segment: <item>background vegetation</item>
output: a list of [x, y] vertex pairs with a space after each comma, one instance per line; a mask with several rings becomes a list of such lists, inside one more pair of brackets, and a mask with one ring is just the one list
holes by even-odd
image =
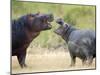
[[[94, 29], [95, 31], [95, 6], [91, 6], [79, 5], [61, 4], [45, 3], [29, 2], [24, 2], [13, 0], [12, 1], [12, 19], [16, 19], [21, 16], [29, 13], [35, 13], [39, 11], [39, 12], [44, 13], [53, 13], [55, 17], [62, 17], [65, 21], [66, 22], [70, 24], [75, 26], [76, 27], [80, 29]], [[41, 32], [41, 34], [34, 40], [35, 41], [31, 43], [30, 47], [37, 46], [35, 47], [50, 48], [56, 47], [64, 43], [64, 42], [61, 37], [57, 35], [54, 33], [52, 32], [59, 26], [54, 22], [52, 22], [52, 24], [53, 28], [50, 30]], [[46, 35], [48, 36], [45, 36]]]

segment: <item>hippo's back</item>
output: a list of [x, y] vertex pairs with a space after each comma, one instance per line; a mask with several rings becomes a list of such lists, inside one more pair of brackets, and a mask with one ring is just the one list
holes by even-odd
[[95, 31], [91, 30], [76, 30], [72, 32], [71, 33], [69, 37], [69, 41], [79, 42], [80, 41], [84, 39], [89, 39], [94, 40], [95, 38]]

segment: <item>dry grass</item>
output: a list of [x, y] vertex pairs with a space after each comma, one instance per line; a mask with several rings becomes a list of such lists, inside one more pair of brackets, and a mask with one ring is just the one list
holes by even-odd
[[[73, 70], [88, 69], [95, 69], [95, 58], [91, 66], [82, 66], [82, 64], [81, 60], [77, 58], [76, 63], [77, 64], [73, 67], [68, 66], [70, 65], [71, 58], [70, 60], [70, 58], [69, 53], [64, 51], [63, 49], [59, 49], [54, 51], [48, 51], [47, 49], [41, 48], [28, 48], [28, 52], [26, 60], [26, 64], [29, 66], [27, 68], [21, 69], [19, 65], [16, 57], [12, 57], [12, 73], [22, 73], [37, 72], [41, 72], [56, 71], [69, 70]], [[35, 50], [32, 50], [33, 49]]]

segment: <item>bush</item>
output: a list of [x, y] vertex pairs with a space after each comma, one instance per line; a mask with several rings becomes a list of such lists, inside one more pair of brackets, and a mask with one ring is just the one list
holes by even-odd
[[[68, 13], [64, 15], [64, 20], [70, 24], [73, 25], [77, 25], [80, 19], [81, 21], [86, 19], [88, 18], [89, 20], [90, 16], [93, 18], [95, 17], [94, 14], [95, 11], [92, 11], [95, 9], [93, 7], [85, 6], [78, 6], [80, 7], [76, 7], [67, 12]], [[83, 20], [81, 20], [81, 19], [82, 19]]]

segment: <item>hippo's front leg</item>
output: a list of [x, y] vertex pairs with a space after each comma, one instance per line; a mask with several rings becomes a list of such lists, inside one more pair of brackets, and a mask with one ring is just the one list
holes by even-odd
[[21, 49], [22, 53], [20, 52], [17, 56], [18, 61], [22, 69], [23, 68], [28, 66], [25, 64], [26, 54], [26, 50], [23, 49], [23, 52]]

